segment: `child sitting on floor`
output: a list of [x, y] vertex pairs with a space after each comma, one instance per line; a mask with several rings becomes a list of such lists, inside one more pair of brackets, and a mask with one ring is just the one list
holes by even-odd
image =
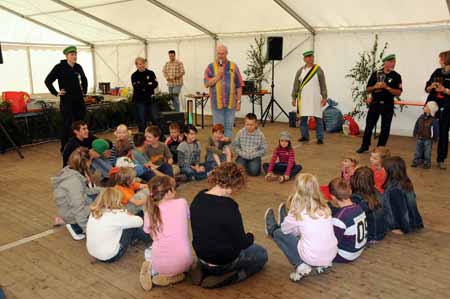
[[154, 171], [156, 170], [168, 176], [173, 177], [173, 172], [172, 168], [173, 160], [172, 155], [168, 147], [164, 143], [159, 141], [161, 134], [161, 129], [156, 126], [150, 126], [145, 129], [146, 145], [146, 154], [149, 159], [149, 162], [147, 162], [146, 167]]
[[113, 144], [111, 150], [111, 154], [110, 161], [112, 166], [116, 166], [116, 162], [118, 158], [126, 156], [130, 157], [131, 151], [134, 147], [134, 144], [131, 135], [131, 133], [128, 128], [125, 124], [120, 124], [116, 129], [114, 133], [116, 140]]
[[214, 167], [220, 166], [222, 162], [231, 162], [231, 150], [229, 146], [231, 140], [224, 136], [224, 126], [221, 124], [215, 124], [212, 129], [213, 136], [208, 137], [208, 144], [206, 148], [207, 153], [206, 157], [206, 161], [215, 163]]
[[165, 143], [169, 149], [172, 154], [174, 164], [178, 163], [177, 149], [183, 140], [183, 134], [181, 134], [180, 125], [180, 124], [176, 122], [172, 122], [169, 126], [169, 130], [170, 134], [165, 141]]
[[358, 204], [366, 214], [367, 220], [367, 240], [371, 243], [375, 243], [384, 238], [386, 229], [384, 217], [384, 213], [380, 194], [375, 187], [373, 172], [369, 167], [365, 166], [357, 169], [351, 179], [352, 196], [351, 197], [352, 202]]
[[162, 177], [155, 177], [148, 182], [149, 196], [146, 205], [144, 219], [144, 231], [149, 234], [153, 240], [152, 247], [146, 250], [146, 260], [142, 265], [140, 275], [141, 286], [147, 291], [152, 288], [152, 284], [164, 286], [182, 281], [185, 277], [184, 272], [188, 271], [193, 263], [193, 259], [190, 246], [189, 231], [189, 206], [186, 200], [183, 198], [176, 197], [175, 185], [173, 180], [166, 176]]
[[302, 167], [301, 165], [295, 163], [295, 153], [292, 147], [291, 142], [291, 135], [286, 131], [282, 131], [279, 136], [279, 145], [275, 150], [272, 156], [270, 163], [264, 163], [263, 168], [266, 174], [265, 178], [269, 181], [277, 180], [281, 183], [289, 180], [297, 175], [301, 171]]
[[422, 219], [417, 207], [416, 198], [413, 185], [407, 174], [405, 162], [401, 157], [396, 156], [388, 158], [383, 161], [383, 166], [387, 174], [386, 180], [383, 186], [385, 190], [383, 197], [384, 210], [387, 230], [397, 234], [403, 234], [412, 232], [423, 228], [424, 227]]
[[210, 163], [200, 163], [201, 147], [200, 142], [196, 140], [197, 129], [192, 125], [187, 125], [185, 129], [185, 140], [178, 147], [178, 162], [182, 173], [186, 175], [188, 179], [193, 180], [199, 180], [206, 179], [208, 172], [212, 170]]
[[110, 176], [109, 185], [113, 186], [121, 192], [123, 196], [122, 199], [122, 204], [130, 213], [137, 214], [141, 214], [146, 201], [147, 192], [137, 192], [147, 187], [145, 184], [141, 184], [135, 181], [136, 173], [134, 169], [130, 167], [114, 167], [111, 171]]
[[358, 160], [352, 155], [347, 155], [343, 160], [341, 163], [341, 176], [346, 182], [350, 183], [351, 178], [353, 175], [358, 165]]
[[248, 113], [245, 118], [245, 127], [240, 130], [232, 144], [233, 148], [237, 154], [236, 163], [241, 164], [250, 176], [259, 176], [261, 171], [261, 159], [267, 150], [267, 144], [266, 139], [262, 131], [258, 128], [256, 115], [252, 113]]
[[294, 267], [295, 271], [290, 274], [290, 279], [294, 281], [298, 281], [303, 277], [310, 274], [314, 267], [316, 272], [320, 273], [330, 267], [337, 252], [337, 241], [333, 231], [333, 227], [330, 209], [321, 195], [317, 178], [313, 175], [304, 173], [297, 176], [295, 182], [295, 192], [289, 197], [287, 205], [289, 211], [287, 216], [282, 216], [286, 214], [284, 204], [279, 209], [279, 219], [280, 223], [277, 224], [273, 210], [270, 208], [266, 211], [265, 218], [265, 222], [266, 234], [271, 237], [283, 252]]
[[391, 156], [391, 152], [390, 152], [389, 148], [381, 146], [374, 148], [370, 156], [370, 160], [371, 168], [374, 174], [374, 177], [375, 185], [378, 191], [382, 194], [384, 193], [384, 189], [383, 184], [385, 183], [386, 177], [386, 172], [382, 165], [384, 159], [385, 159]]
[[105, 188], [99, 195], [95, 201], [91, 206], [91, 213], [87, 223], [86, 236], [86, 246], [89, 254], [98, 260], [104, 262], [113, 262], [119, 260], [125, 253], [129, 245], [136, 239], [146, 242], [150, 241], [148, 235], [143, 232], [142, 227], [143, 222], [141, 218], [137, 216], [131, 215], [125, 210], [121, 202], [122, 198], [122, 193], [118, 190], [114, 188]]
[[333, 222], [335, 235], [338, 241], [338, 253], [333, 262], [342, 263], [347, 263], [355, 260], [362, 254], [367, 242], [367, 228], [366, 215], [359, 205], [353, 203], [350, 198], [352, 193], [350, 186], [343, 178], [334, 178], [329, 184], [329, 188], [332, 199], [340, 208], [333, 210]]

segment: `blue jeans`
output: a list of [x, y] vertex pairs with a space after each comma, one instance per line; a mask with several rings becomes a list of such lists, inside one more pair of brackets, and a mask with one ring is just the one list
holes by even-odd
[[291, 234], [285, 234], [281, 231], [280, 227], [273, 232], [273, 239], [277, 245], [282, 251], [293, 266], [296, 267], [303, 262], [300, 257], [298, 251], [298, 247], [299, 238]]
[[416, 145], [416, 150], [413, 162], [415, 164], [420, 164], [424, 163], [426, 165], [431, 165], [432, 145], [432, 140], [429, 139], [417, 138]]
[[[300, 131], [303, 138], [309, 139], [308, 116], [301, 116], [300, 119]], [[323, 140], [324, 136], [324, 131], [323, 122], [322, 118], [316, 117], [314, 117], [316, 122], [316, 134], [317, 140]]]
[[182, 86], [180, 85], [176, 85], [178, 86], [170, 86], [168, 87], [168, 91], [171, 95], [172, 93], [172, 100], [175, 111], [180, 112], [180, 106], [179, 97], [181, 90]]
[[189, 166], [183, 167], [181, 167], [181, 172], [186, 175], [188, 179], [195, 180], [201, 180], [206, 179], [208, 174], [213, 168], [213, 162], [205, 162], [207, 163], [200, 164], [200, 166], [204, 166], [205, 170], [204, 172], [197, 172]]
[[242, 165], [250, 176], [259, 176], [261, 172], [261, 157], [257, 157], [253, 159], [245, 159], [239, 156], [238, 156], [236, 160], [236, 163]]
[[235, 117], [235, 109], [230, 109], [226, 108], [218, 109], [215, 107], [212, 108], [213, 120], [213, 124], [223, 124], [224, 126], [224, 135], [227, 137], [232, 138], [233, 134], [233, 129]]
[[268, 260], [267, 250], [261, 246], [257, 244], [253, 244], [245, 249], [241, 250], [240, 254], [236, 260], [229, 264], [221, 266], [211, 266], [205, 263], [201, 262], [202, 271], [203, 271], [207, 274], [219, 276], [233, 271], [237, 271], [238, 272], [221, 286], [223, 286], [242, 281], [251, 276], [261, 271]]
[[136, 108], [137, 117], [139, 132], [144, 132], [146, 128], [149, 121], [151, 121], [153, 125], [158, 125], [161, 129], [160, 125], [160, 122], [158, 121], [159, 117], [159, 109], [158, 104], [152, 101], [150, 102], [136, 102], [134, 103]]
[[[286, 163], [277, 162], [274, 167], [272, 171], [273, 171], [273, 173], [280, 175], [284, 175], [286, 171], [288, 164]], [[290, 177], [291, 178], [295, 177], [302, 169], [302, 166], [298, 164], [295, 164], [292, 168], [291, 170]], [[264, 163], [263, 166], [265, 173], [267, 173], [269, 167], [269, 163]]]
[[[214, 168], [218, 166], [214, 159], [213, 155], [215, 155], [211, 152], [208, 152], [207, 156], [206, 157], [206, 162], [212, 163], [211, 164]], [[226, 160], [226, 156], [225, 154], [221, 154], [219, 155], [218, 155], [221, 162], [225, 162]]]
[[120, 248], [117, 254], [113, 257], [108, 260], [101, 262], [110, 263], [111, 263], [119, 260], [125, 253], [128, 247], [134, 240], [138, 240], [146, 242], [146, 243], [150, 243], [152, 241], [149, 235], [143, 231], [143, 227], [139, 227], [135, 228], [123, 229], [122, 234], [120, 241]]
[[97, 158], [92, 160], [91, 168], [95, 171], [95, 170], [99, 170], [101, 173], [102, 178], [107, 178], [109, 177], [109, 173], [112, 167], [111, 163], [107, 160], [101, 158]]

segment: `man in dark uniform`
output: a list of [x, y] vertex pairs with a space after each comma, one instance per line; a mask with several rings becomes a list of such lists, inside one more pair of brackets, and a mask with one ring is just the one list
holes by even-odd
[[158, 84], [155, 73], [153, 71], [146, 69], [146, 59], [140, 57], [136, 58], [135, 63], [137, 70], [132, 74], [131, 78], [133, 89], [133, 99], [137, 112], [139, 131], [143, 133], [149, 121], [158, 126], [162, 129], [158, 120], [159, 118], [159, 108], [157, 103], [152, 98], [154, 91]]
[[394, 113], [394, 98], [400, 96], [402, 92], [402, 82], [400, 74], [394, 71], [396, 62], [396, 58], [394, 54], [390, 54], [383, 58], [382, 60], [384, 64], [382, 69], [374, 72], [368, 80], [366, 92], [372, 94], [372, 98], [369, 98], [367, 101], [369, 108], [366, 119], [366, 125], [362, 145], [357, 151], [357, 153], [363, 153], [370, 148], [372, 132], [377, 123], [380, 116], [381, 116], [381, 133], [380, 133], [377, 146], [385, 146], [389, 137], [391, 124]]
[[[84, 120], [86, 112], [86, 107], [84, 101], [84, 97], [87, 92], [88, 82], [81, 65], [77, 64], [77, 48], [74, 46], [69, 46], [63, 50], [63, 54], [67, 57], [54, 67], [45, 79], [45, 83], [51, 94], [60, 97], [60, 113], [61, 111], [63, 125], [61, 137], [61, 152], [67, 142], [67, 141], [72, 135], [72, 131], [71, 126], [74, 121], [80, 120]], [[54, 88], [53, 84], [55, 80], [58, 80], [59, 92]]]

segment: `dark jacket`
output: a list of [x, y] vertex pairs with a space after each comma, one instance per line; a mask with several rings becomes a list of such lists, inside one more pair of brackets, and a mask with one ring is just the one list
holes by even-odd
[[61, 62], [55, 66], [47, 76], [45, 80], [45, 84], [52, 95], [58, 96], [58, 91], [54, 88], [53, 83], [54, 81], [58, 80], [59, 90], [64, 89], [66, 93], [66, 95], [61, 97], [62, 101], [64, 97], [79, 97], [81, 100], [85, 94], [86, 95], [88, 87], [88, 82], [81, 65], [76, 63], [72, 68], [67, 62], [67, 60], [61, 60]]
[[190, 207], [190, 212], [193, 241], [192, 240], [193, 247], [198, 257], [205, 262], [216, 265], [225, 265], [234, 261], [239, 255], [242, 250], [247, 248], [253, 244], [254, 240], [253, 234], [245, 232], [241, 215], [238, 204], [231, 198], [212, 195], [206, 193], [207, 189], [199, 192], [193, 201]]
[[422, 219], [417, 207], [416, 199], [416, 195], [414, 191], [404, 191], [397, 182], [389, 182], [383, 196], [383, 204], [387, 229], [388, 230], [400, 229], [403, 233], [407, 233], [415, 231], [424, 227]]
[[437, 141], [439, 137], [439, 122], [437, 118], [430, 116], [432, 115], [426, 115], [424, 112], [417, 120], [414, 127], [413, 136], [417, 138], [425, 139], [429, 140], [432, 139], [433, 141]]
[[158, 84], [155, 73], [152, 71], [147, 69], [141, 73], [138, 69], [132, 74], [131, 78], [133, 89], [133, 102], [145, 102], [150, 100], [152, 95], [154, 94], [154, 90], [157, 88]]
[[368, 203], [361, 195], [356, 193], [352, 194], [351, 198], [352, 202], [359, 205], [366, 214], [367, 220], [367, 227], [368, 225], [367, 232], [368, 232], [367, 239], [369, 241], [376, 241], [384, 239], [385, 234], [386, 230], [384, 215], [384, 211], [382, 205], [381, 196], [377, 191], [377, 198], [381, 205], [375, 210], [370, 210]]
[[97, 137], [93, 135], [89, 135], [89, 137], [88, 138], [83, 140], [83, 141], [79, 140], [78, 138], [74, 136], [69, 139], [65, 146], [63, 150], [62, 157], [63, 155], [63, 168], [67, 165], [69, 157], [74, 150], [79, 147], [85, 147], [89, 149], [93, 148], [92, 147], [92, 142], [97, 139]]
[[[437, 68], [432, 74], [429, 79], [426, 83], [425, 90], [433, 83], [439, 80], [442, 80], [442, 84], [445, 88], [449, 88], [450, 90], [450, 73], [448, 74], [444, 73], [442, 68]], [[435, 101], [438, 105], [440, 109], [443, 108], [448, 108], [450, 105], [450, 95], [442, 93], [437, 93], [434, 88], [429, 94], [427, 98], [426, 102], [433, 101]]]

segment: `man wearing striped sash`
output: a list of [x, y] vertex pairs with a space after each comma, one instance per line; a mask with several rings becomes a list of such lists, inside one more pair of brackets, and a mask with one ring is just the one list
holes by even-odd
[[314, 116], [316, 123], [316, 135], [318, 144], [323, 144], [324, 133], [323, 135], [322, 107], [325, 106], [327, 98], [327, 91], [324, 73], [320, 66], [314, 63], [314, 51], [307, 51], [303, 53], [305, 65], [300, 68], [296, 73], [292, 93], [292, 105], [297, 107], [297, 112], [300, 116], [300, 130], [302, 137], [297, 141], [304, 142], [309, 141], [308, 119]]

